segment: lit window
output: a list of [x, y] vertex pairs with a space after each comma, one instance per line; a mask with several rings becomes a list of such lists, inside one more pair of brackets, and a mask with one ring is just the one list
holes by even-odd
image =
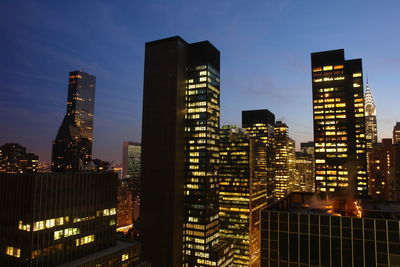
[[12, 247], [8, 246], [10, 247], [6, 247], [6, 253], [7, 255], [15, 257], [20, 258], [20, 249], [18, 248]]
[[123, 255], [122, 253], [122, 259], [120, 260], [125, 261], [129, 259], [129, 257], [128, 253], [124, 253]]
[[323, 71], [328, 71], [333, 69], [333, 66], [324, 66], [323, 69]]
[[313, 70], [313, 72], [318, 72], [322, 71], [322, 67], [314, 67]]

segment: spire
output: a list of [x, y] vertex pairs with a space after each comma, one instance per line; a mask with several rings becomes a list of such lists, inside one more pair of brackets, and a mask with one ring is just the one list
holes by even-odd
[[368, 82], [368, 75], [367, 78], [366, 89], [364, 99], [365, 97], [365, 110], [366, 116], [376, 115], [376, 109], [372, 95]]

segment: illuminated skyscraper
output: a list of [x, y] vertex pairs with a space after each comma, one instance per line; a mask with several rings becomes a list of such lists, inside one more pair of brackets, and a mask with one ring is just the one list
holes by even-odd
[[234, 266], [260, 266], [260, 220], [259, 213], [262, 208], [266, 206], [266, 155], [265, 144], [259, 140], [246, 134], [244, 129], [239, 128], [236, 126], [223, 126], [220, 131], [220, 166], [219, 173], [220, 179], [219, 183], [220, 191], [219, 197], [220, 201], [220, 207], [221, 237], [233, 241], [234, 247]]
[[79, 71], [74, 71], [69, 73], [69, 80], [67, 106], [67, 110], [62, 123], [58, 131], [56, 138], [53, 143], [52, 158], [52, 170], [57, 172], [62, 171], [78, 171], [82, 165], [86, 165], [90, 162], [92, 155], [93, 129], [94, 104], [95, 90], [95, 76]]
[[[274, 182], [275, 186], [273, 194], [273, 199], [278, 200], [284, 197], [289, 193], [290, 187], [291, 179], [293, 179], [293, 172], [291, 168], [294, 162], [291, 164], [291, 140], [288, 135], [288, 126], [284, 123], [278, 120], [275, 125], [275, 135], [274, 133], [275, 141], [275, 157], [274, 161], [275, 177]], [[294, 154], [294, 148], [293, 151]]]
[[345, 60], [343, 49], [311, 54], [312, 64], [312, 76], [314, 124], [315, 158], [316, 190], [326, 192], [347, 191], [351, 194], [362, 195], [367, 195], [368, 191], [366, 154], [365, 121], [362, 70], [362, 59]]
[[275, 173], [274, 168], [275, 146], [274, 133], [275, 115], [267, 109], [263, 109], [261, 110], [252, 110], [242, 111], [242, 126], [251, 137], [255, 137], [261, 140], [265, 145], [266, 150], [267, 168], [267, 199], [273, 201], [274, 183]]
[[376, 113], [376, 109], [372, 96], [372, 94], [367, 81], [365, 95], [365, 120], [366, 134], [365, 132], [367, 149], [368, 150], [372, 149], [372, 144], [378, 143], [377, 142], [377, 128]]
[[141, 226], [142, 250], [143, 258], [149, 260], [156, 266], [228, 266], [232, 260], [229, 256], [231, 246], [219, 240], [218, 172], [219, 154], [219, 77], [219, 63], [220, 53], [209, 41], [189, 44], [178, 36], [146, 43], [142, 138]]
[[396, 124], [393, 129], [393, 143], [395, 144], [400, 143], [400, 122], [396, 122]]

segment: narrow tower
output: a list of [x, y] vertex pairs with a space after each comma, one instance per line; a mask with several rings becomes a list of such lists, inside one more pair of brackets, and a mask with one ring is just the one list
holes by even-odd
[[69, 80], [67, 106], [66, 114], [60, 127], [53, 143], [52, 158], [52, 170], [56, 172], [71, 171], [78, 171], [81, 165], [85, 165], [91, 160], [92, 154], [93, 130], [94, 107], [95, 87], [95, 76], [81, 71], [74, 71], [69, 73]]
[[369, 85], [367, 80], [365, 95], [365, 118], [366, 136], [366, 140], [367, 150], [371, 150], [373, 144], [377, 143], [377, 128], [376, 113], [376, 109], [372, 95]]

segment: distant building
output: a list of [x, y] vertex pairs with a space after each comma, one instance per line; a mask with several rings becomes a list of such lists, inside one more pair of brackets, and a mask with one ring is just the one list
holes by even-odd
[[128, 176], [131, 177], [139, 177], [140, 175], [141, 153], [141, 144], [137, 142], [134, 142], [126, 141], [124, 142], [123, 143], [123, 149], [122, 166], [123, 170], [122, 177], [125, 178]]
[[336, 266], [400, 266], [400, 251], [399, 247], [400, 241], [400, 202], [388, 202], [363, 199], [355, 199], [345, 196], [294, 192], [277, 202], [261, 211], [261, 266]]
[[314, 155], [315, 151], [314, 147], [314, 143], [313, 141], [309, 141], [307, 142], [301, 142], [300, 145], [300, 150], [301, 152], [309, 154]]
[[396, 124], [393, 129], [393, 143], [395, 144], [400, 143], [400, 122], [396, 122]]
[[95, 76], [79, 71], [74, 71], [69, 73], [69, 80], [67, 106], [67, 110], [62, 123], [59, 129], [56, 137], [53, 142], [52, 157], [52, 170], [55, 172], [78, 171], [82, 165], [87, 165], [91, 161], [92, 155], [93, 129], [94, 108], [95, 88]]
[[146, 43], [145, 53], [142, 140], [142, 162], [140, 222], [141, 226], [142, 255], [144, 260], [150, 260], [154, 266], [229, 266], [232, 261], [232, 245], [221, 240], [219, 234], [220, 225], [219, 221], [218, 182], [219, 139], [220, 95], [220, 52], [208, 41], [189, 44], [181, 38], [177, 36]]
[[311, 53], [312, 68], [311, 72], [312, 78], [314, 125], [315, 161], [316, 190], [322, 192], [329, 192], [348, 191], [355, 195], [368, 195], [367, 163], [365, 117], [362, 66], [362, 59], [345, 60], [344, 49], [330, 51]]
[[267, 170], [267, 200], [273, 201], [274, 192], [275, 188], [275, 168], [274, 170], [275, 148], [274, 130], [275, 120], [275, 115], [267, 109], [263, 109], [259, 110], [250, 110], [242, 111], [242, 126], [250, 136], [260, 139], [265, 145], [266, 150]]
[[38, 156], [32, 153], [27, 153], [26, 148], [16, 143], [7, 143], [0, 147], [0, 173], [33, 173], [38, 171], [38, 167], [39, 163]]
[[267, 205], [266, 182], [266, 175], [267, 169], [265, 152], [265, 144], [259, 140], [246, 134], [244, 129], [233, 126], [223, 126], [220, 130], [220, 151], [219, 186], [220, 190], [219, 195], [219, 212], [221, 228], [220, 233], [221, 238], [229, 240], [233, 242], [234, 257], [233, 266], [260, 266], [260, 222], [259, 211]]
[[127, 141], [123, 143], [122, 175], [122, 179], [126, 179], [129, 186], [132, 191], [133, 197], [136, 204], [134, 205], [139, 205], [140, 199], [140, 192], [141, 170], [141, 144], [136, 142], [129, 142]]
[[14, 174], [0, 174], [0, 212], [7, 215], [0, 218], [0, 260], [1, 266], [53, 266], [79, 259], [80, 263], [97, 262], [100, 258], [102, 263], [115, 266], [139, 261], [139, 252], [135, 245], [117, 242], [116, 235], [116, 205], [117, 175], [113, 173], [80, 173]]

